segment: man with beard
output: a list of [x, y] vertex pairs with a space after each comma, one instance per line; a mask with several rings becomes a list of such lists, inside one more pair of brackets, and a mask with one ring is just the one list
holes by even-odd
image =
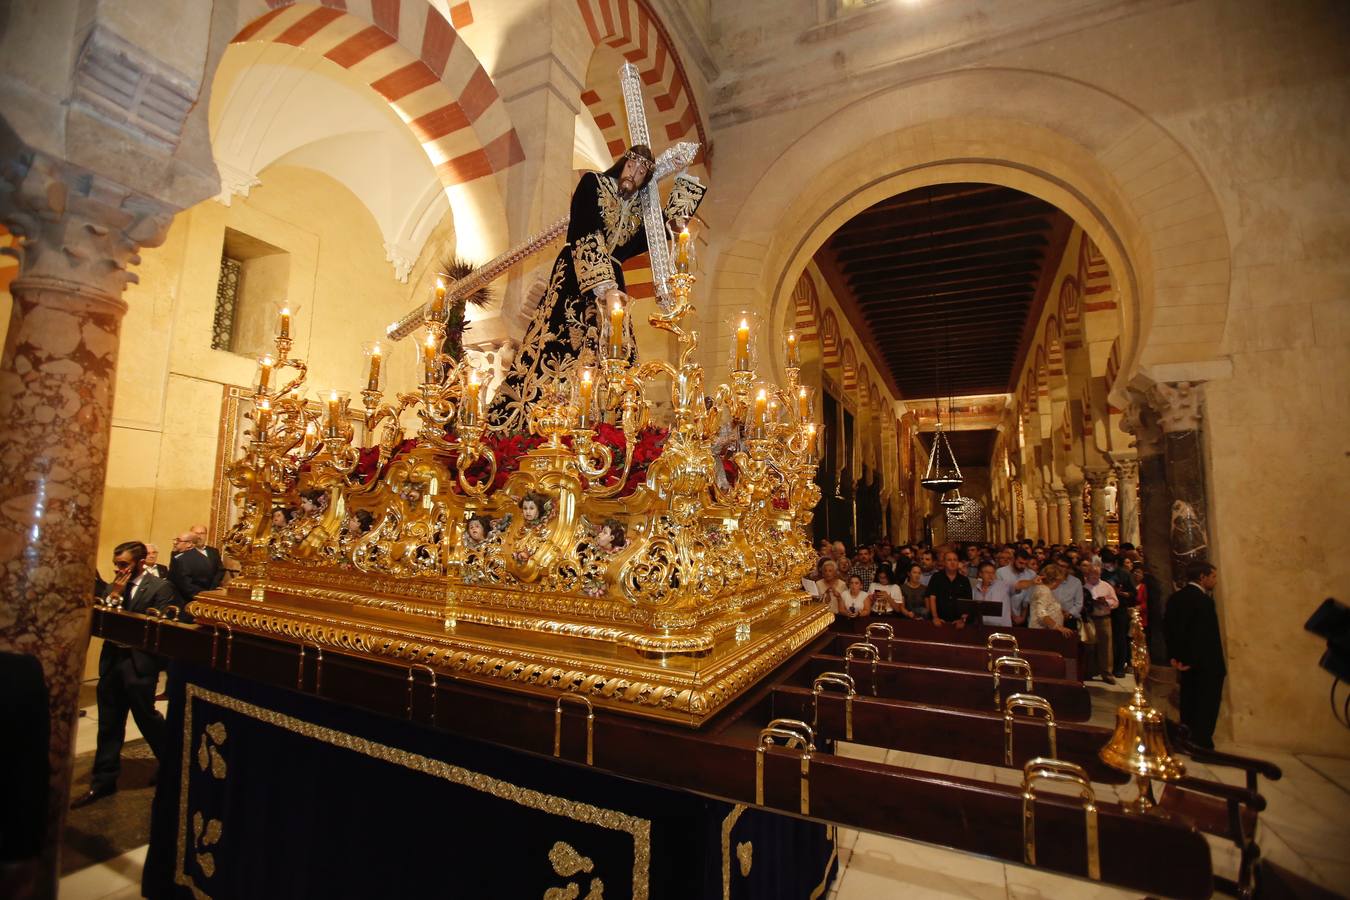
[[[90, 787], [72, 801], [71, 808], [80, 808], [116, 791], [127, 716], [129, 712], [158, 760], [162, 749], [166, 722], [153, 703], [161, 661], [150, 654], [105, 640], [99, 660], [99, 679], [97, 687], [98, 724], [96, 750]], [[172, 584], [144, 570], [146, 546], [138, 540], [119, 544], [114, 550], [115, 580], [109, 585], [101, 599], [107, 604], [130, 611], [144, 613], [151, 609], [161, 610], [176, 601]]]
[[[643, 188], [647, 186], [656, 165], [649, 147], [634, 144], [608, 171], [584, 173], [573, 194], [567, 240], [552, 269], [547, 288], [528, 326], [520, 348], [493, 400], [489, 418], [493, 427], [510, 433], [528, 429], [529, 410], [554, 381], [570, 381], [579, 366], [595, 364], [607, 350], [610, 311], [616, 303], [624, 307], [624, 349], [630, 364], [636, 356], [631, 317], [621, 263], [648, 250], [642, 212]], [[663, 210], [665, 221], [678, 230], [696, 210], [707, 188], [689, 175], [678, 175]]]

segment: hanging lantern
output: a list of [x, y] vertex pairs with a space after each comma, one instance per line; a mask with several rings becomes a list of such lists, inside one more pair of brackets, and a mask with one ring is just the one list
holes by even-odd
[[949, 509], [960, 508], [963, 504], [963, 499], [960, 494], [959, 488], [954, 488], [939, 501], [942, 506]]
[[924, 488], [942, 494], [957, 487], [963, 483], [963, 477], [949, 443], [944, 433], [939, 419], [935, 431], [931, 454], [925, 476], [920, 481]]

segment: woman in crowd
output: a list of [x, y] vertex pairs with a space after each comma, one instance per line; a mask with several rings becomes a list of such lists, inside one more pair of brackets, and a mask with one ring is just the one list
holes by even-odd
[[862, 578], [856, 574], [849, 577], [846, 589], [841, 596], [836, 612], [851, 618], [870, 615], [872, 607], [871, 598], [862, 582]]
[[1031, 590], [1030, 605], [1029, 626], [1035, 628], [1055, 629], [1067, 637], [1075, 636], [1075, 632], [1064, 625], [1064, 610], [1052, 592], [1065, 581], [1066, 571], [1058, 563], [1048, 563], [1040, 569], [1040, 574]]
[[872, 590], [872, 615], [890, 615], [897, 612], [903, 608], [903, 596], [898, 585], [892, 583], [889, 568], [885, 566], [878, 566], [875, 583], [871, 586]]
[[821, 562], [821, 577], [817, 583], [818, 596], [829, 605], [836, 613], [840, 612], [842, 595], [848, 587], [839, 577], [837, 564], [830, 558]]
[[929, 614], [926, 603], [927, 587], [922, 581], [923, 571], [922, 565], [916, 562], [911, 564], [908, 568], [905, 581], [899, 587], [903, 602], [897, 610], [899, 614], [911, 619], [926, 620]]

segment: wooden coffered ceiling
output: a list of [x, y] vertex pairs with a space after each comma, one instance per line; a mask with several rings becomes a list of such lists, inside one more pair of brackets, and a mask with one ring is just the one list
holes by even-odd
[[[989, 466], [998, 432], [994, 429], [971, 429], [967, 430], [944, 431], [959, 466], [964, 469]], [[934, 437], [932, 431], [919, 434], [923, 447], [931, 454]]]
[[1071, 219], [1051, 204], [1021, 192], [996, 185], [965, 183], [927, 187], [882, 200], [845, 223], [816, 254], [816, 261], [863, 339], [870, 341], [904, 397], [933, 397], [937, 354], [944, 356], [942, 394], [965, 395], [1011, 391], [1015, 369], [1030, 339], [1028, 328], [1036, 321], [1071, 228]]

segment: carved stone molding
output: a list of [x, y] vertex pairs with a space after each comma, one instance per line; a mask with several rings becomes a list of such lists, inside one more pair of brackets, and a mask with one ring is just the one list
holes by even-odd
[[[213, 199], [225, 206], [231, 206], [233, 198], [237, 196], [248, 197], [252, 188], [261, 184], [260, 178], [248, 170], [220, 160], [216, 160], [216, 166], [219, 173], [221, 184], [221, 192]], [[402, 280], [407, 280], [405, 275]]]
[[1157, 414], [1143, 395], [1131, 390], [1129, 393], [1130, 401], [1122, 412], [1121, 429], [1134, 437], [1135, 450], [1139, 456], [1156, 456], [1162, 453], [1162, 430], [1158, 422]]
[[1159, 383], [1152, 384], [1148, 392], [1149, 403], [1156, 412], [1163, 432], [1169, 434], [1178, 432], [1198, 430], [1201, 418], [1202, 382]]
[[0, 219], [18, 239], [22, 281], [43, 281], [77, 286], [85, 295], [95, 294], [121, 307], [121, 295], [127, 283], [138, 283], [138, 276], [127, 268], [140, 262], [139, 248], [157, 246], [165, 240], [175, 210], [111, 181], [40, 154], [25, 153], [0, 164]]

